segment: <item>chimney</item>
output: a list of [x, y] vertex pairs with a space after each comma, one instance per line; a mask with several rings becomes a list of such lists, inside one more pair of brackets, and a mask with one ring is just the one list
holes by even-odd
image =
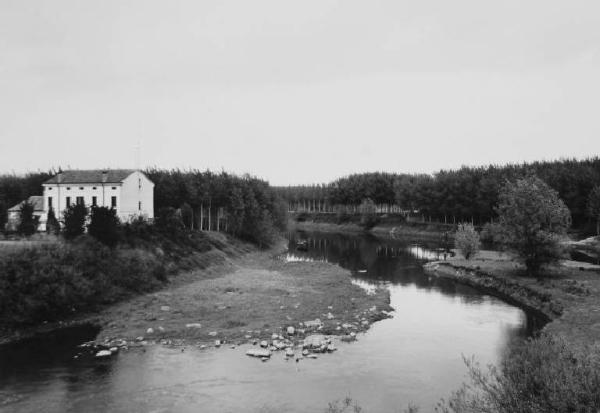
[[57, 175], [57, 182], [59, 185], [62, 181], [63, 177], [63, 175], [62, 171], [59, 171]]
[[108, 172], [107, 170], [103, 170], [102, 173], [102, 183], [106, 183], [108, 178]]

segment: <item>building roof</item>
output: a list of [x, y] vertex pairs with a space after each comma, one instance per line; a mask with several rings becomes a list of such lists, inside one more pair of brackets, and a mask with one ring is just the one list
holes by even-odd
[[[34, 211], [42, 211], [44, 210], [43, 205], [43, 196], [31, 196], [26, 200], [30, 203], [34, 205]], [[21, 202], [14, 206], [8, 209], [9, 212], [18, 212], [25, 201], [21, 201]]]
[[136, 171], [132, 169], [121, 169], [103, 170], [97, 169], [99, 170], [71, 170], [63, 171], [43, 183], [46, 184], [55, 184], [59, 183], [64, 184], [80, 184], [88, 183], [86, 184], [101, 183], [119, 183], [125, 180], [131, 174]]

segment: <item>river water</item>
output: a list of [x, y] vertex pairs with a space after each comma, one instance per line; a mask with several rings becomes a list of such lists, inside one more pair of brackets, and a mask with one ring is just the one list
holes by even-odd
[[[483, 365], [500, 361], [507, 346], [530, 335], [540, 326], [540, 322], [520, 309], [468, 287], [429, 277], [423, 272], [422, 265], [427, 259], [444, 258], [439, 245], [370, 236], [296, 232], [289, 234], [290, 250], [281, 259], [292, 261], [319, 260], [334, 263], [351, 271], [354, 283], [368, 290], [380, 284], [389, 288], [395, 316], [376, 323], [353, 344], [337, 343], [338, 352], [319, 356], [317, 360], [286, 361], [281, 353], [264, 363], [243, 355], [249, 346], [204, 350], [189, 347], [185, 351], [159, 346], [151, 346], [142, 351], [126, 352], [107, 360], [77, 357], [77, 344], [94, 338], [97, 332], [94, 328], [78, 328], [0, 347], [0, 412], [322, 412], [329, 402], [349, 396], [360, 404], [366, 413], [402, 411], [409, 402], [421, 406], [421, 412], [431, 411], [438, 400], [460, 386], [466, 374], [462, 356], [474, 357]], [[296, 250], [297, 240], [306, 240], [307, 251]]]

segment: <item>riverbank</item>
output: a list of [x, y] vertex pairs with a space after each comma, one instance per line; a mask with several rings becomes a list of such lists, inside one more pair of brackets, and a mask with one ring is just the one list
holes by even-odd
[[455, 226], [451, 224], [420, 222], [406, 222], [404, 217], [396, 215], [383, 215], [375, 226], [367, 230], [360, 225], [360, 216], [356, 215], [347, 217], [343, 220], [339, 220], [334, 214], [320, 214], [314, 213], [308, 214], [292, 214], [288, 223], [290, 229], [309, 231], [336, 232], [341, 233], [356, 233], [369, 232], [379, 235], [383, 235], [401, 238], [413, 238], [439, 240], [447, 233], [450, 240], [452, 239], [455, 230]]
[[213, 346], [225, 343], [234, 344], [271, 339], [273, 334], [287, 336], [288, 327], [293, 327], [293, 338], [299, 339], [311, 333], [342, 335], [367, 330], [371, 323], [388, 316], [386, 311], [391, 311], [388, 289], [380, 288], [370, 294], [351, 282], [350, 273], [333, 264], [310, 262], [286, 262], [278, 257], [284, 248], [280, 245], [268, 251], [255, 251], [229, 261], [223, 266], [206, 270], [192, 271], [179, 278], [179, 282], [161, 291], [134, 298], [106, 309], [93, 322], [102, 327], [97, 339], [99, 343], [118, 342], [153, 344]]
[[600, 266], [570, 261], [564, 261], [546, 270], [545, 278], [540, 280], [522, 275], [523, 268], [510, 254], [491, 251], [483, 251], [472, 260], [466, 260], [457, 256], [444, 261], [431, 262], [425, 265], [425, 271], [430, 275], [452, 279], [457, 282], [471, 286], [514, 303], [544, 316], [548, 321], [543, 330], [551, 334], [561, 337], [575, 350], [583, 350], [591, 346], [600, 349]]

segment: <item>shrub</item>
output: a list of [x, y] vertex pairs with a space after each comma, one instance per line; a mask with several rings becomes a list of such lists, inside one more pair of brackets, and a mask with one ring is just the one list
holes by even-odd
[[542, 265], [558, 260], [561, 254], [560, 243], [560, 237], [566, 235], [566, 231], [569, 227], [571, 222], [570, 212], [562, 200], [558, 197], [558, 193], [537, 177], [530, 177], [518, 180], [514, 183], [507, 183], [500, 194], [500, 199], [497, 211], [502, 232], [506, 235], [504, 242], [508, 247], [514, 249], [524, 261], [529, 275], [539, 275], [539, 271]]
[[364, 199], [359, 207], [359, 210], [361, 215], [360, 222], [361, 226], [366, 229], [370, 229], [376, 225], [379, 221], [376, 212], [376, 206], [374, 202], [369, 198]]
[[457, 231], [455, 235], [455, 246], [467, 260], [468, 260], [478, 252], [480, 248], [480, 239], [479, 235], [472, 224], [468, 223], [463, 223], [458, 225]]
[[484, 225], [480, 234], [480, 239], [483, 243], [495, 246], [502, 246], [505, 240], [505, 234], [503, 234], [502, 228], [498, 223], [494, 222], [489, 222]]
[[113, 248], [118, 243], [120, 236], [120, 221], [116, 214], [116, 210], [114, 208], [102, 207], [93, 207], [91, 210], [90, 223], [88, 226], [88, 233], [106, 246]]
[[85, 206], [81, 204], [72, 204], [63, 212], [64, 218], [64, 229], [63, 233], [66, 239], [72, 239], [78, 236], [83, 234], [85, 231], [85, 225], [87, 214], [87, 210]]
[[32, 203], [26, 201], [21, 204], [19, 212], [19, 222], [17, 228], [17, 232], [22, 235], [29, 236], [35, 233], [37, 229], [38, 225], [39, 218], [34, 215], [34, 207]]
[[51, 207], [47, 215], [46, 227], [46, 231], [48, 234], [57, 235], [60, 233], [60, 225], [55, 215], [54, 211]]
[[539, 338], [514, 346], [504, 358], [499, 367], [489, 366], [487, 372], [483, 371], [477, 363], [472, 360], [466, 360], [470, 378], [470, 385], [465, 384], [462, 388], [452, 394], [448, 401], [442, 401], [436, 410], [443, 413], [472, 413], [479, 412], [502, 413], [534, 413], [595, 412], [600, 409], [600, 362], [593, 349], [576, 355], [562, 340], [546, 335]]

